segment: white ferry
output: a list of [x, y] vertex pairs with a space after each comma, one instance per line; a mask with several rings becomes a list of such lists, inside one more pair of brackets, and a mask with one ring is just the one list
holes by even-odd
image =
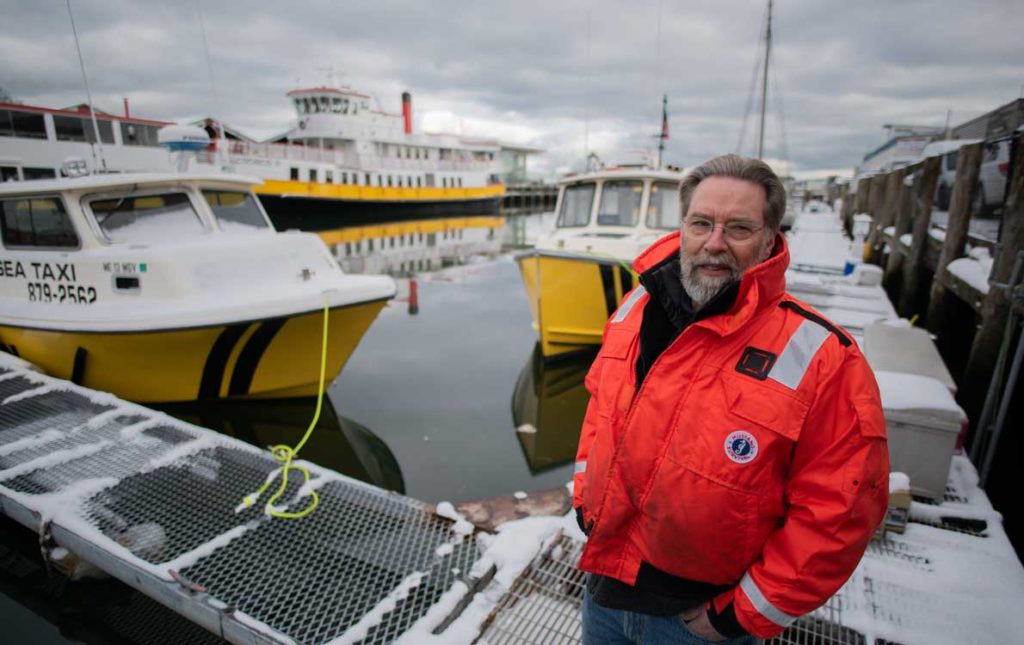
[[556, 227], [551, 234], [538, 240], [534, 250], [517, 256], [543, 355], [549, 357], [600, 344], [605, 323], [616, 309], [623, 296], [638, 283], [631, 266], [632, 261], [655, 240], [679, 228], [679, 186], [683, 175], [681, 171], [627, 167], [609, 169], [565, 178], [560, 183], [556, 209]]
[[[483, 215], [495, 213], [506, 188], [500, 180], [500, 143], [454, 135], [413, 133], [411, 96], [403, 93], [402, 114], [386, 113], [374, 107], [370, 96], [348, 88], [312, 87], [287, 93], [296, 110], [297, 124], [286, 133], [263, 143], [254, 141], [235, 131], [210, 121], [203, 123], [214, 142], [198, 157], [196, 169], [226, 169], [264, 181], [256, 190], [277, 229], [329, 230], [349, 225], [444, 215]], [[169, 154], [158, 146], [157, 131], [171, 122], [132, 118], [126, 102], [123, 116], [97, 111], [95, 127], [88, 106], [58, 109], [0, 102], [0, 181], [58, 177], [64, 160], [72, 156], [82, 158], [92, 172], [168, 171], [174, 168]]]
[[125, 173], [0, 184], [0, 349], [26, 359], [52, 375], [139, 402], [165, 402], [233, 398], [286, 398], [316, 395], [319, 383], [325, 304], [329, 327], [325, 377], [333, 380], [383, 306], [396, 292], [391, 277], [345, 275], [323, 242], [312, 233], [276, 233], [251, 189], [253, 178], [221, 173]]

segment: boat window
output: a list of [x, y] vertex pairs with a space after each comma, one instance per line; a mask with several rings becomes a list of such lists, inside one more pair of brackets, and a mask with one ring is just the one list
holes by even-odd
[[557, 221], [557, 227], [579, 227], [588, 225], [595, 191], [595, 184], [589, 183], [569, 186], [564, 190], [561, 208]]
[[114, 142], [112, 124], [109, 120], [98, 119], [94, 128], [91, 118], [85, 118], [55, 115], [53, 118], [57, 139], [65, 141], [80, 141], [94, 143], [96, 139], [96, 128], [99, 128], [101, 142], [111, 144]]
[[122, 122], [120, 123], [123, 145], [159, 146], [158, 139], [158, 128], [154, 126]]
[[117, 197], [99, 199], [89, 202], [89, 207], [97, 223], [107, 238], [114, 242], [155, 242], [187, 236], [193, 236], [204, 233], [205, 229], [197, 213], [185, 193], [166, 193], [162, 194]]
[[8, 247], [47, 247], [78, 248], [79, 241], [61, 200], [57, 197], [24, 197], [0, 200], [0, 224], [4, 245]]
[[22, 171], [25, 180], [42, 179], [51, 179], [56, 177], [57, 175], [56, 171], [52, 168], [28, 167], [23, 167]]
[[300, 115], [305, 113], [305, 107], [302, 99], [298, 99], [294, 99], [294, 103], [297, 111]]
[[11, 136], [15, 137], [47, 139], [43, 115], [34, 113], [5, 109], [0, 111], [0, 136]]
[[203, 195], [214, 214], [219, 225], [222, 230], [237, 229], [241, 227], [261, 229], [268, 228], [266, 220], [253, 195], [247, 192], [227, 191], [203, 190]]
[[674, 182], [654, 182], [652, 185], [646, 219], [646, 225], [650, 228], [672, 230], [679, 228], [681, 219], [679, 196], [679, 185]]
[[623, 181], [606, 181], [602, 188], [597, 220], [598, 225], [613, 226], [635, 226], [638, 220], [642, 191], [642, 182], [637, 180]]

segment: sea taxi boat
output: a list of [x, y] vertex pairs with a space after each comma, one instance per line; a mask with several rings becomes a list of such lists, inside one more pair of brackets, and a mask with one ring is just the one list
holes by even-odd
[[683, 172], [636, 167], [608, 169], [569, 177], [560, 182], [556, 210], [556, 227], [552, 233], [538, 240], [534, 250], [517, 256], [543, 355], [551, 357], [601, 344], [603, 325], [617, 308], [623, 296], [638, 283], [630, 265], [635, 257], [658, 238], [679, 228], [679, 187]]
[[334, 379], [373, 320], [396, 291], [391, 277], [345, 275], [322, 241], [315, 234], [295, 232], [276, 233], [251, 188], [258, 180], [242, 176], [210, 173], [127, 173], [0, 184], [0, 349], [24, 358], [54, 376], [138, 402], [170, 402], [232, 398], [285, 398], [315, 395], [318, 390], [325, 303], [328, 310], [327, 378]]

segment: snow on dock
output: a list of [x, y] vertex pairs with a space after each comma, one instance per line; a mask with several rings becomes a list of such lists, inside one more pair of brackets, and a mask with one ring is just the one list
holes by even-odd
[[[585, 540], [570, 515], [510, 521], [491, 532], [473, 529], [451, 504], [431, 505], [370, 486], [306, 462], [311, 482], [294, 477], [279, 505], [293, 511], [304, 509], [316, 490], [320, 506], [298, 521], [271, 517], [263, 511], [268, 493], [249, 509], [238, 503], [262, 485], [278, 466], [268, 453], [236, 440], [153, 411], [0, 361], [0, 511], [38, 533], [54, 566], [73, 575], [95, 566], [225, 639], [238, 643], [579, 643], [584, 576], [576, 567]], [[911, 502], [904, 533], [889, 531], [873, 542], [852, 577], [822, 608], [800, 619], [772, 644], [816, 643], [865, 645], [1021, 642], [1024, 618], [1016, 609], [1024, 595], [1024, 571], [968, 459], [951, 448], [961, 412], [952, 399], [953, 383], [926, 334], [899, 320], [870, 269], [840, 277], [835, 260], [845, 240], [820, 207], [793, 234], [805, 236], [805, 245], [791, 245], [797, 260], [786, 278], [792, 291], [850, 330], [879, 374], [888, 424], [905, 434], [898, 459], [913, 458], [916, 438], [934, 434], [932, 449], [950, 464], [946, 484]], [[925, 474], [935, 460], [930, 454], [920, 465]]]

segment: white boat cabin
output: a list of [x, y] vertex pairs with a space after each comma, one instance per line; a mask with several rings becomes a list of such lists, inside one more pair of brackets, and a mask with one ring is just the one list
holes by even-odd
[[556, 209], [557, 217], [554, 232], [537, 242], [538, 250], [602, 255], [630, 261], [657, 239], [680, 228], [679, 185], [684, 174], [676, 171], [628, 168], [608, 170], [569, 177], [561, 182]]

